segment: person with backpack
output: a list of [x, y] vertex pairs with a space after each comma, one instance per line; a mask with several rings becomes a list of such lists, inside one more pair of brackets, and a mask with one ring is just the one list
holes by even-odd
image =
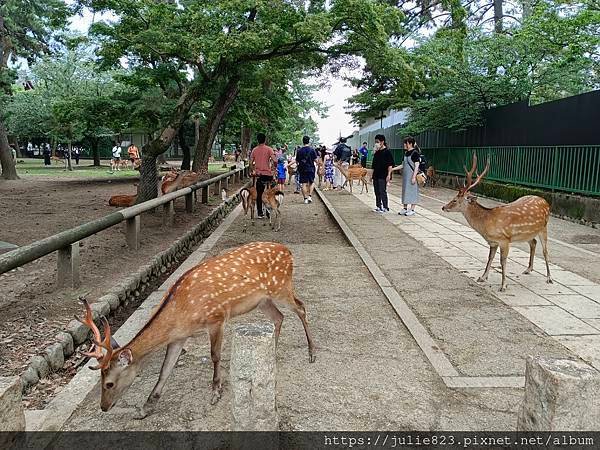
[[402, 196], [403, 210], [398, 213], [400, 215], [411, 216], [415, 215], [415, 207], [419, 202], [419, 184], [417, 181], [417, 176], [420, 172], [421, 156], [420, 150], [414, 137], [410, 136], [404, 139], [403, 144], [405, 152], [402, 165], [393, 168], [392, 171], [403, 170], [402, 182]]
[[298, 164], [298, 170], [299, 180], [301, 184], [304, 198], [304, 203], [307, 204], [312, 203], [312, 193], [314, 189], [315, 172], [315, 162], [318, 157], [316, 151], [309, 145], [310, 139], [308, 136], [303, 136], [303, 146], [297, 151], [296, 160]]

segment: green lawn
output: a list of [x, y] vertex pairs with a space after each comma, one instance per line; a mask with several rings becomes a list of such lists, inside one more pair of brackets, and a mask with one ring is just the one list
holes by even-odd
[[[91, 160], [87, 159], [80, 159], [80, 164], [76, 165], [74, 159], [72, 163], [74, 170], [72, 171], [65, 170], [63, 163], [58, 164], [54, 161], [51, 166], [44, 166], [43, 159], [19, 158], [16, 161], [24, 161], [17, 163], [17, 171], [19, 176], [25, 178], [39, 176], [46, 176], [72, 178], [87, 178], [110, 177], [128, 178], [139, 177], [139, 172], [131, 169], [112, 172], [110, 169], [110, 160], [101, 160], [101, 167], [94, 167]], [[209, 164], [209, 172], [216, 174], [223, 172], [222, 163]], [[169, 164], [178, 165], [180, 161], [169, 161]]]

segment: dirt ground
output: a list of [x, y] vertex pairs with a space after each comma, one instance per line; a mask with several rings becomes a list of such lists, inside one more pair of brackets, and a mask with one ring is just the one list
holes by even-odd
[[[77, 296], [85, 294], [92, 301], [106, 293], [116, 281], [126, 277], [141, 265], [146, 264], [156, 254], [169, 248], [173, 242], [204, 217], [222, 200], [212, 196], [208, 206], [197, 203], [193, 214], [186, 214], [184, 198], [175, 201], [176, 216], [174, 226], [167, 229], [162, 226], [162, 212], [143, 214], [141, 221], [141, 247], [137, 252], [127, 249], [123, 226], [118, 225], [80, 242], [81, 285], [79, 289], [57, 289], [55, 285], [56, 269], [56, 255], [52, 254], [0, 276], [0, 376], [16, 375], [22, 372], [33, 355], [40, 354], [46, 346], [54, 342], [54, 337], [81, 309]], [[118, 194], [134, 194], [136, 179], [70, 179], [46, 176], [0, 182], [0, 240], [21, 246], [114, 212], [115, 208], [108, 206], [108, 197]], [[64, 374], [59, 373], [39, 385], [40, 390], [47, 386], [53, 390], [57, 378], [64, 378]], [[76, 359], [66, 364], [64, 372], [75, 371]], [[230, 192], [237, 188], [232, 185]]]

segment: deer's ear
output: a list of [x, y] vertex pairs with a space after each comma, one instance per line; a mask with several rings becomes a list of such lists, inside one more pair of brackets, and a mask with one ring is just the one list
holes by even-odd
[[119, 354], [117, 361], [118, 366], [122, 367], [126, 367], [130, 365], [132, 363], [133, 359], [132, 353], [130, 349], [123, 349]]

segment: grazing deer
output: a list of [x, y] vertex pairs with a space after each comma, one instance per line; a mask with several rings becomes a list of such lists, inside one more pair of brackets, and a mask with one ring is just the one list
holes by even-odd
[[[272, 185], [272, 186], [265, 190], [262, 195], [262, 201], [266, 209], [266, 212], [269, 217], [269, 223], [271, 227], [274, 231], [280, 231], [281, 227], [281, 215], [280, 206], [282, 205], [284, 197], [284, 193], [280, 191], [276, 185]], [[277, 225], [275, 229], [275, 227], [274, 220], [277, 220]]]
[[457, 211], [462, 212], [471, 227], [477, 231], [490, 245], [489, 255], [485, 271], [478, 281], [482, 282], [487, 280], [491, 265], [497, 250], [500, 246], [501, 257], [502, 279], [501, 292], [506, 290], [506, 281], [505, 268], [511, 242], [517, 242], [528, 241], [530, 248], [529, 264], [524, 274], [532, 273], [536, 244], [536, 237], [540, 237], [547, 270], [547, 283], [552, 283], [550, 273], [547, 243], [547, 226], [549, 218], [550, 207], [547, 201], [541, 197], [529, 195], [522, 197], [511, 203], [491, 208], [484, 207], [477, 202], [477, 197], [470, 193], [471, 189], [478, 185], [489, 170], [490, 166], [489, 158], [484, 170], [473, 183], [472, 177], [477, 168], [477, 157], [473, 153], [473, 163], [470, 172], [464, 167], [466, 174], [466, 183], [458, 192], [455, 198], [441, 209], [447, 212]]
[[350, 188], [350, 192], [353, 193], [353, 181], [358, 180], [361, 187], [361, 195], [363, 192], [363, 188], [368, 194], [368, 184], [366, 180], [366, 177], [368, 173], [368, 170], [360, 165], [349, 166], [347, 171], [339, 162], [335, 163], [335, 164], [340, 171], [345, 177], [345, 181], [342, 187], [342, 190], [349, 182]]
[[136, 201], [137, 195], [115, 195], [110, 197], [109, 202], [109, 206], [124, 207], [129, 207], [134, 205]]
[[290, 250], [281, 243], [255, 242], [237, 248], [203, 262], [184, 273], [169, 290], [146, 324], [129, 343], [121, 347], [112, 339], [108, 321], [102, 317], [104, 328], [104, 340], [92, 319], [92, 310], [83, 298], [86, 311], [85, 318], [79, 320], [93, 331], [93, 345], [85, 355], [98, 359], [98, 365], [91, 369], [101, 369], [101, 411], [109, 411], [132, 383], [149, 355], [166, 346], [167, 350], [158, 381], [136, 418], [141, 419], [152, 413], [168, 377], [175, 366], [186, 340], [206, 328], [210, 338], [212, 362], [214, 366], [211, 403], [215, 404], [220, 399], [222, 391], [220, 363], [224, 324], [229, 319], [249, 312], [258, 307], [275, 323], [275, 338], [277, 342], [284, 316], [274, 304], [287, 305], [295, 312], [303, 324], [308, 344], [309, 362], [315, 362], [315, 348], [308, 327], [304, 305], [295, 295], [292, 278], [293, 260]]
[[251, 187], [241, 189], [240, 196], [242, 200], [242, 204], [244, 211], [244, 216], [245, 216], [243, 232], [247, 232], [247, 219], [248, 211], [250, 211], [251, 221], [252, 225], [256, 224], [255, 223], [255, 210], [257, 198], [256, 179], [256, 175], [253, 175], [253, 183]]

